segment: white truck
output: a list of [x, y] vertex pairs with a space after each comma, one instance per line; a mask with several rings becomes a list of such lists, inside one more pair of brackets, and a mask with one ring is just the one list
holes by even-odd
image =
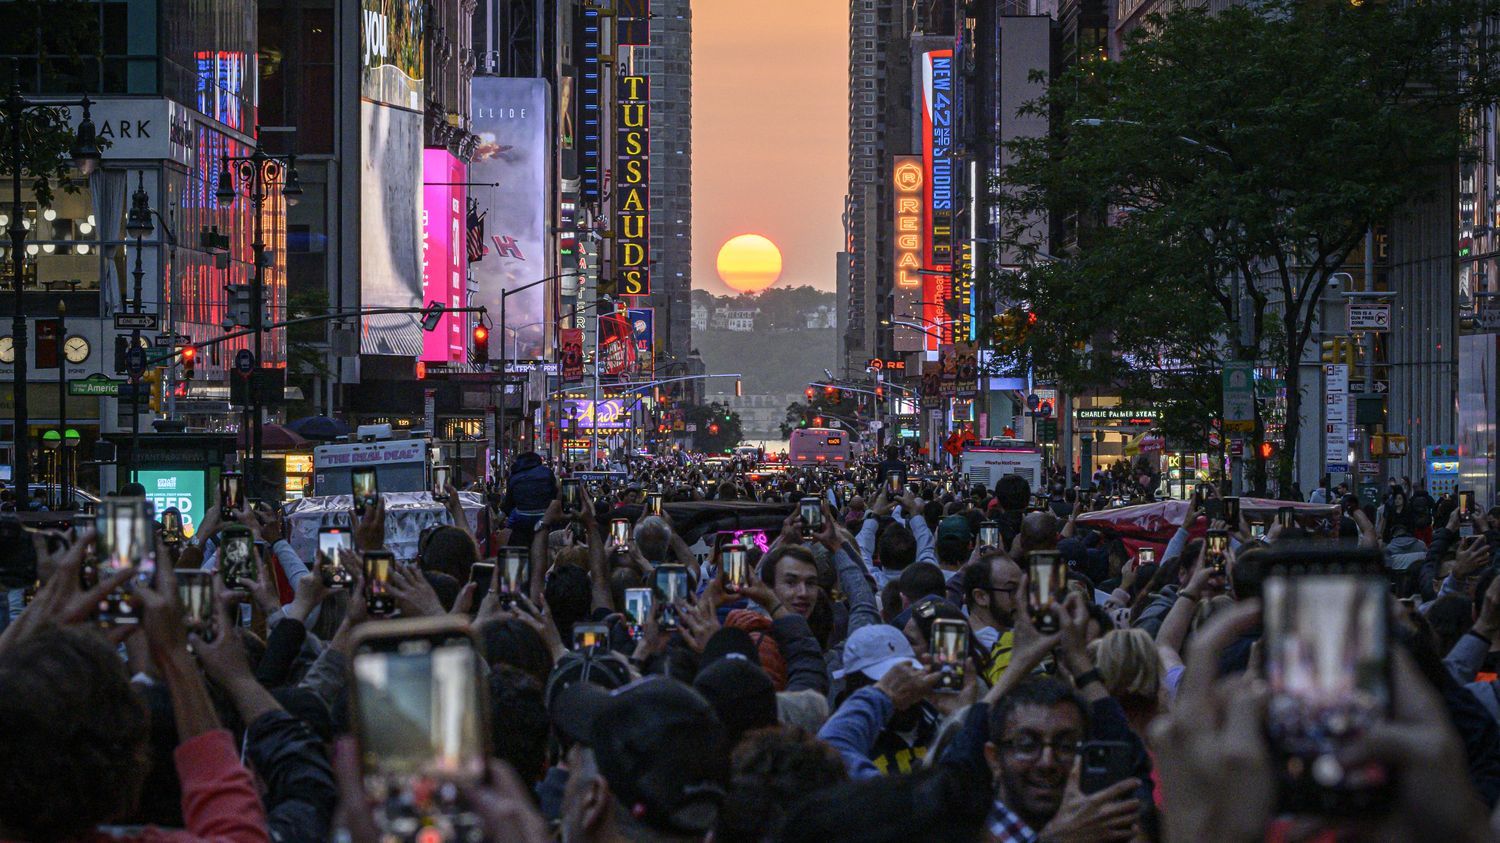
[[970, 485], [981, 485], [991, 489], [1002, 476], [1013, 474], [1024, 477], [1034, 494], [1045, 491], [1042, 467], [1042, 451], [1040, 446], [1023, 440], [993, 439], [975, 441], [963, 450], [959, 463], [960, 471], [967, 479]]

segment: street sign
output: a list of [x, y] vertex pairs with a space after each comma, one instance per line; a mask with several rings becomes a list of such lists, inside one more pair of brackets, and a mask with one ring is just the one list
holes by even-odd
[[147, 364], [147, 359], [146, 350], [137, 346], [128, 349], [126, 353], [126, 362], [127, 370], [134, 376], [138, 376], [143, 372]]
[[1245, 443], [1243, 439], [1237, 438], [1230, 440], [1230, 455], [1232, 459], [1242, 459], [1244, 456], [1244, 447]]
[[72, 379], [68, 381], [68, 395], [75, 396], [113, 397], [118, 395], [121, 388], [126, 382], [111, 379], [100, 373], [96, 373], [81, 379]]
[[1040, 405], [1040, 399], [1038, 395], [1033, 393], [1026, 396], [1026, 404], [1028, 409], [1032, 411], [1037, 410]]
[[249, 375], [255, 368], [255, 358], [253, 353], [248, 349], [241, 349], [235, 354], [234, 365], [235, 371], [243, 375]]
[[1370, 460], [1360, 460], [1357, 464], [1357, 470], [1360, 475], [1379, 475], [1379, 465], [1378, 461]]
[[1250, 432], [1254, 431], [1255, 409], [1255, 398], [1254, 365], [1252, 361], [1229, 361], [1224, 364], [1223, 377], [1224, 427], [1230, 432]]
[[1324, 450], [1325, 474], [1344, 474], [1348, 472], [1348, 434], [1349, 412], [1348, 368], [1341, 364], [1324, 365]]
[[1369, 391], [1374, 394], [1381, 395], [1388, 394], [1390, 390], [1390, 386], [1389, 381], [1383, 380], [1374, 380], [1369, 386]]
[[1352, 331], [1388, 331], [1390, 327], [1390, 304], [1383, 302], [1359, 302], [1351, 301], [1348, 305], [1348, 328]]
[[172, 348], [178, 345], [183, 345], [191, 342], [191, 338], [185, 335], [177, 334], [166, 333], [155, 336], [154, 345], [160, 348]]
[[158, 319], [158, 313], [114, 313], [114, 325], [116, 330], [148, 330], [153, 331], [157, 329]]

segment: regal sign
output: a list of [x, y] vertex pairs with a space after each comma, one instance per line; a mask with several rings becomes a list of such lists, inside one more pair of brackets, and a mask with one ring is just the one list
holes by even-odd
[[649, 215], [649, 78], [643, 75], [618, 77], [616, 98], [619, 108], [616, 136], [618, 163], [614, 209], [616, 216], [615, 245], [615, 269], [618, 292], [623, 295], [641, 296], [650, 294]]

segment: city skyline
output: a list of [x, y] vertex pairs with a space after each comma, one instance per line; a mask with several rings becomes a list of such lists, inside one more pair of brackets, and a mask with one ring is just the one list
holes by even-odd
[[694, 165], [693, 286], [719, 294], [731, 292], [718, 277], [715, 266], [719, 248], [732, 237], [749, 232], [764, 235], [781, 248], [785, 267], [777, 286], [809, 285], [828, 291], [834, 290], [835, 254], [842, 246], [842, 204], [847, 181], [847, 8], [841, 4], [766, 0], [753, 6], [704, 2], [694, 6]]

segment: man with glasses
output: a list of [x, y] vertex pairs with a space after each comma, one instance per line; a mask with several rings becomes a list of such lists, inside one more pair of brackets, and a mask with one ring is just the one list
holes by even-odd
[[989, 710], [989, 741], [983, 750], [996, 784], [996, 798], [989, 822], [992, 842], [1005, 843], [1034, 843], [1038, 841], [1127, 841], [1136, 835], [1141, 802], [1133, 795], [1139, 780], [1127, 779], [1086, 795], [1079, 787], [1078, 760], [1085, 740], [1090, 736], [1090, 706], [1068, 683], [1056, 678], [1028, 678], [1002, 696]]
[[1013, 643], [1013, 618], [1018, 605], [1018, 595], [1022, 573], [1021, 568], [1002, 551], [986, 551], [960, 571], [959, 578], [963, 591], [963, 602], [968, 614], [968, 620], [983, 668], [984, 680], [994, 686], [1009, 664]]

